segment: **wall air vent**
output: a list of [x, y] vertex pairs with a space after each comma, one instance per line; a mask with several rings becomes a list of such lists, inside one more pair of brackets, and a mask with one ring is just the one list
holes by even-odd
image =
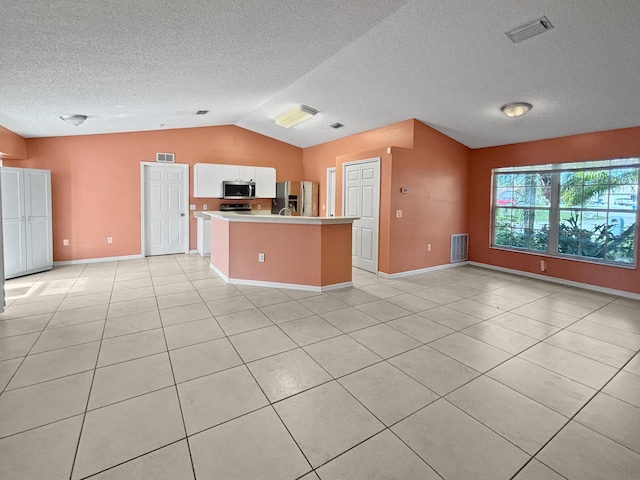
[[337, 129], [344, 127], [344, 124], [342, 124], [338, 122], [328, 125], [332, 128]]
[[453, 263], [467, 261], [468, 257], [468, 234], [453, 234], [451, 237], [451, 249], [450, 262]]
[[544, 15], [543, 17], [515, 28], [505, 33], [507, 36], [513, 43], [517, 43], [549, 30], [554, 27]]
[[198, 110], [196, 113], [196, 115], [205, 115], [209, 113], [209, 110]]
[[174, 163], [175, 161], [175, 154], [171, 153], [156, 153], [156, 161], [162, 163]]

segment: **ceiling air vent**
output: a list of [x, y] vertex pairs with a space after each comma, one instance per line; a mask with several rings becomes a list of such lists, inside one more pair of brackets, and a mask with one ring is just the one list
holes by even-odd
[[209, 110], [198, 110], [196, 113], [196, 115], [205, 115], [209, 113]]
[[506, 32], [507, 37], [514, 43], [517, 43], [549, 30], [554, 27], [544, 15], [543, 17]]
[[171, 153], [156, 153], [156, 161], [162, 163], [174, 163], [175, 159], [175, 154]]
[[344, 127], [344, 124], [342, 124], [338, 122], [328, 125], [332, 128], [337, 129]]

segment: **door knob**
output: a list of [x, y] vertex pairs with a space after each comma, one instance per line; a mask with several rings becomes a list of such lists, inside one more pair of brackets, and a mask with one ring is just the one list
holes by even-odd
[[181, 217], [184, 217], [185, 215], [185, 213], [181, 213]]

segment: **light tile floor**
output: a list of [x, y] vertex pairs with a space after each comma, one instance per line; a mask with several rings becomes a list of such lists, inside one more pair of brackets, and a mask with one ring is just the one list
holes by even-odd
[[227, 285], [209, 269], [207, 261], [196, 255], [176, 255], [126, 261], [67, 266], [7, 282], [8, 305], [0, 323], [0, 479], [227, 479], [488, 479], [493, 480], [640, 479], [640, 302], [464, 265], [391, 281], [354, 269], [353, 288], [323, 294]]

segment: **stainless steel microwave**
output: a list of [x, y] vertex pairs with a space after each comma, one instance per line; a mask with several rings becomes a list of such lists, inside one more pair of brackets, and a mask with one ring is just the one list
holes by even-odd
[[255, 182], [237, 181], [223, 181], [223, 199], [256, 199], [256, 186]]

